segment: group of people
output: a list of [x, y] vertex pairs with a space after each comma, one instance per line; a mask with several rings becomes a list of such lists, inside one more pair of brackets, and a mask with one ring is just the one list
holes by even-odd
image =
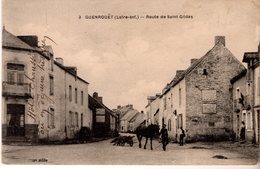
[[[166, 151], [166, 147], [169, 141], [168, 134], [168, 129], [167, 131], [166, 126], [164, 123], [163, 126], [159, 134], [160, 136], [161, 134], [162, 146], [164, 151]], [[186, 136], [185, 131], [182, 127], [180, 127], [179, 132], [179, 142], [180, 146], [183, 146], [184, 142], [184, 137]]]

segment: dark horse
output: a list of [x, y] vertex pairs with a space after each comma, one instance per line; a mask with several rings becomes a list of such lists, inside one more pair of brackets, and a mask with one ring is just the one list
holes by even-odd
[[147, 126], [141, 126], [137, 127], [135, 133], [136, 131], [136, 135], [139, 143], [139, 148], [140, 148], [143, 146], [141, 145], [142, 137], [144, 137], [146, 138], [145, 146], [144, 144], [144, 149], [146, 149], [146, 145], [149, 137], [150, 139], [151, 150], [153, 150], [152, 145], [152, 141], [155, 135], [158, 134], [159, 134], [159, 126], [154, 124], [150, 124], [150, 125], [146, 127]]

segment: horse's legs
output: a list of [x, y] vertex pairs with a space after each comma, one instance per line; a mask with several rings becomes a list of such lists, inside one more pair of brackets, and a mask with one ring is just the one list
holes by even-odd
[[151, 150], [153, 150], [152, 143], [152, 139], [154, 138], [150, 137], [150, 142]]
[[148, 141], [148, 137], [146, 137], [145, 146], [144, 144], [144, 149], [146, 149], [147, 141]]
[[142, 136], [140, 134], [138, 137], [139, 144], [139, 148], [143, 147], [142, 146], [141, 143], [142, 139]]

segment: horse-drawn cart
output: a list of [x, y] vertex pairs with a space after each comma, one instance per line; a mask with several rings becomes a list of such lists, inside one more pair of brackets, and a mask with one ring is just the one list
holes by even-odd
[[111, 141], [111, 143], [115, 143], [112, 145], [123, 146], [126, 144], [128, 144], [132, 147], [134, 143], [133, 141], [133, 137], [135, 136], [120, 136]]

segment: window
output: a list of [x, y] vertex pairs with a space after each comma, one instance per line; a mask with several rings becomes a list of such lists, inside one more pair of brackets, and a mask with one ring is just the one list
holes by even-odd
[[75, 112], [75, 123], [76, 127], [79, 127], [78, 119], [79, 121], [78, 117], [79, 119], [78, 115], [78, 114], [79, 113]]
[[55, 127], [54, 122], [54, 109], [52, 108], [50, 108], [50, 112], [48, 114], [48, 127], [50, 128], [54, 128]]
[[250, 88], [251, 84], [249, 83], [247, 83], [246, 89], [247, 95], [250, 95], [251, 93], [251, 89], [250, 91], [251, 86]]
[[179, 106], [181, 106], [181, 98], [182, 100], [181, 92], [181, 88], [179, 88]]
[[75, 103], [77, 103], [77, 88], [75, 88]]
[[54, 95], [54, 79], [52, 75], [49, 76], [50, 84], [50, 95]]
[[210, 127], [214, 127], [215, 125], [215, 123], [213, 122], [208, 122], [208, 126]]
[[69, 89], [69, 101], [72, 101], [72, 86], [70, 84]]
[[166, 110], [167, 106], [167, 101], [166, 96], [163, 98], [164, 110]]
[[81, 92], [81, 105], [83, 105], [84, 101], [84, 94], [82, 90]]
[[240, 97], [240, 89], [238, 87], [236, 90], [236, 99], [239, 99]]
[[178, 126], [177, 124], [178, 128], [183, 127], [183, 119], [182, 114], [179, 114], [177, 117]]
[[81, 113], [81, 127], [83, 127], [83, 113]]
[[169, 119], [168, 122], [168, 130], [171, 131], [171, 119]]
[[74, 126], [73, 121], [73, 114], [70, 110], [69, 115], [69, 126], [72, 127]]
[[208, 73], [207, 74], [207, 69], [203, 69], [203, 75], [207, 75]]
[[247, 112], [246, 114], [246, 118], [245, 125], [247, 130], [252, 130], [252, 113], [251, 112]]
[[9, 84], [12, 84], [23, 85], [24, 81], [24, 65], [20, 64], [18, 64], [8, 63], [7, 66], [7, 80]]

